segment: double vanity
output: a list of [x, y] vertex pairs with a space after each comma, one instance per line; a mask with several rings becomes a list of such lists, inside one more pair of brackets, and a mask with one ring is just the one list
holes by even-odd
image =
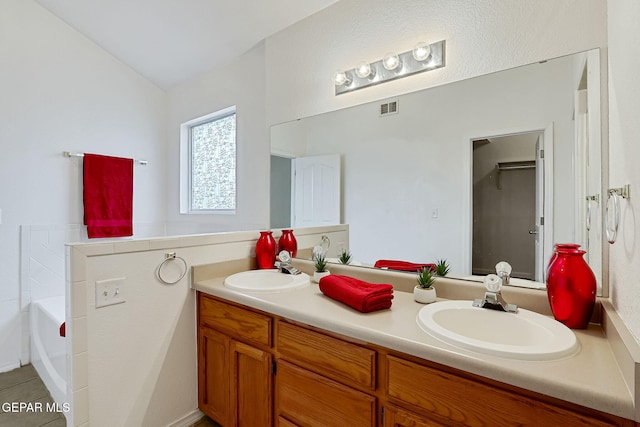
[[[244, 425], [314, 426], [551, 425], [636, 425], [634, 396], [611, 339], [598, 324], [583, 330], [569, 331], [542, 310], [547, 293], [537, 290], [509, 290], [509, 299], [521, 305], [518, 313], [506, 313], [470, 307], [474, 298], [483, 296], [482, 284], [439, 278], [438, 295], [448, 299], [426, 306], [415, 302], [410, 292], [415, 275], [336, 266], [334, 273], [350, 275], [364, 280], [393, 283], [395, 289], [392, 309], [363, 314], [323, 295], [314, 282], [309, 283], [307, 275], [287, 276], [276, 271], [236, 273], [249, 269], [250, 260], [194, 267], [193, 285], [197, 292], [198, 312], [199, 409], [224, 426]], [[311, 262], [295, 260], [297, 268], [308, 273], [312, 271]], [[608, 313], [599, 302], [597, 315], [606, 318]], [[520, 293], [527, 294], [521, 301], [531, 301], [530, 306], [517, 300]]]

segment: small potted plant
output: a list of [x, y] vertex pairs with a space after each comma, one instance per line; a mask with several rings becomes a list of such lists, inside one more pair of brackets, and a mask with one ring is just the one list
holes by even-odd
[[438, 276], [443, 277], [447, 275], [449, 271], [449, 265], [446, 259], [441, 259], [436, 262], [434, 269], [435, 275]]
[[351, 261], [351, 253], [346, 250], [343, 249], [339, 255], [339, 261], [341, 264], [348, 265]]
[[417, 284], [414, 289], [414, 298], [417, 302], [424, 303], [430, 303], [435, 302], [436, 298], [436, 291], [433, 285], [435, 280], [435, 276], [431, 269], [426, 267], [418, 272], [417, 280]]
[[330, 274], [329, 270], [326, 270], [327, 262], [324, 254], [317, 254], [314, 261], [315, 267], [314, 278], [314, 282], [319, 283], [320, 279]]

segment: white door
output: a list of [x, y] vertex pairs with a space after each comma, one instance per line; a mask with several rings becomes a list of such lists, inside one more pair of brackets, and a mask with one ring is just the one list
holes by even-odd
[[340, 190], [341, 184], [340, 155], [328, 155], [297, 158], [293, 160], [292, 175], [293, 173], [292, 227], [298, 227], [333, 225], [340, 224]]

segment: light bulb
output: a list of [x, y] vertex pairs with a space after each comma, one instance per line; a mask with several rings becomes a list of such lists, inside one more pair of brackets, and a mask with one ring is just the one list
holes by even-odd
[[391, 71], [393, 71], [401, 67], [401, 61], [398, 55], [394, 53], [389, 53], [384, 57], [383, 62], [383, 66], [386, 70]]
[[430, 57], [431, 53], [431, 50], [430, 45], [424, 42], [419, 42], [414, 48], [412, 52], [413, 56], [413, 58], [417, 61], [422, 62], [426, 60]]
[[363, 78], [372, 78], [375, 74], [375, 70], [372, 68], [370, 63], [365, 62], [361, 62], [355, 69], [355, 72], [358, 77]]
[[336, 71], [333, 76], [333, 79], [336, 86], [338, 86], [345, 85], [345, 86], [350, 84], [352, 80], [351, 74], [349, 72], [341, 71]]

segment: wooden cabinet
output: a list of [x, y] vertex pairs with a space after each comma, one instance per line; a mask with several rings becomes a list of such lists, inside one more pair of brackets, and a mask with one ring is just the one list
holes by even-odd
[[358, 385], [373, 390], [375, 389], [376, 351], [357, 345], [283, 321], [278, 322], [276, 343], [281, 358], [291, 361], [298, 365], [332, 379], [350, 385]]
[[348, 426], [418, 427], [459, 425], [478, 426], [512, 425], [553, 426], [564, 425], [598, 426], [625, 425], [636, 426], [635, 422], [512, 386], [377, 346], [366, 344], [209, 296], [198, 292], [198, 340], [199, 408], [224, 427], [241, 426], [323, 427]]
[[229, 353], [231, 338], [206, 327], [200, 327], [198, 335], [198, 402], [200, 410], [219, 423], [225, 426], [230, 425], [230, 415], [229, 396], [230, 384]]
[[344, 427], [375, 426], [376, 414], [376, 398], [283, 360], [279, 360], [276, 382], [276, 393], [279, 416], [283, 417], [299, 426], [318, 427]]
[[493, 426], [497, 425], [540, 426], [548, 426], [552, 427], [564, 425], [599, 426], [615, 425], [624, 420], [609, 417], [601, 413], [585, 415], [526, 396], [443, 370], [410, 361], [391, 355], [386, 355], [386, 392], [390, 401], [408, 405], [412, 408], [423, 410], [431, 419], [442, 420], [462, 426]]
[[383, 417], [383, 427], [444, 427], [444, 424], [441, 424], [422, 416], [416, 414], [398, 407], [391, 404], [384, 405]]
[[272, 355], [266, 352], [236, 341], [232, 341], [230, 346], [231, 362], [231, 373], [230, 396], [231, 413], [230, 426], [272, 426]]
[[[199, 293], [198, 298], [198, 318], [199, 332], [198, 367], [199, 377], [198, 382], [199, 409], [222, 426], [272, 426], [273, 406], [273, 372], [272, 355], [268, 350], [271, 344], [271, 332], [272, 318], [249, 310], [219, 301]], [[254, 346], [259, 346], [267, 349], [261, 349]]]

